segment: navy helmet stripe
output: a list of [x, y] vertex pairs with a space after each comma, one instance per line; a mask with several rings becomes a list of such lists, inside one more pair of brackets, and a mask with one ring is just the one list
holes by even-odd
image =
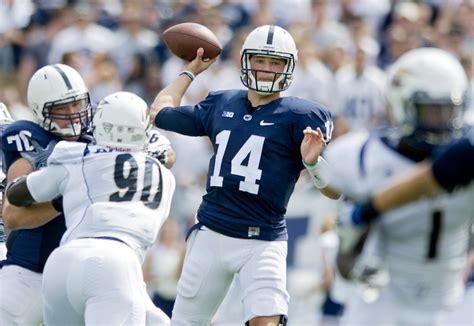
[[273, 43], [273, 39], [274, 35], [275, 27], [276, 26], [272, 25], [269, 28], [269, 32], [268, 32], [266, 44], [271, 44]]
[[52, 66], [56, 69], [63, 79], [65, 83], [68, 90], [72, 89], [72, 87], [71, 83], [66, 74], [58, 65], [54, 65]]

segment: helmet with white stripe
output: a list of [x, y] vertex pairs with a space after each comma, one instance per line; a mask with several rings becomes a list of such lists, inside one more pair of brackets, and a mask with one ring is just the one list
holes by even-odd
[[[241, 49], [241, 80], [245, 87], [255, 91], [260, 94], [269, 94], [284, 91], [289, 87], [293, 79], [293, 73], [297, 59], [297, 51], [295, 43], [292, 36], [284, 29], [278, 26], [272, 25], [264, 25], [253, 30], [247, 37]], [[281, 59], [285, 59], [285, 66], [283, 72], [275, 74], [273, 81], [258, 81], [258, 73], [264, 71], [260, 70], [252, 69], [250, 62], [250, 58], [255, 55], [260, 56], [264, 56]]]
[[41, 127], [50, 132], [62, 138], [66, 138], [73, 137], [77, 138], [83, 133], [89, 131], [91, 125], [92, 113], [89, 93], [84, 81], [78, 72], [71, 67], [63, 64], [54, 64], [45, 66], [36, 71], [31, 78], [28, 87], [27, 97], [29, 106]]

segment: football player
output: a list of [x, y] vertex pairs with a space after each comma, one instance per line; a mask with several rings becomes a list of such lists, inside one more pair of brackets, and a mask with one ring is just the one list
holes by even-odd
[[[73, 142], [59, 142], [49, 158], [47, 167], [17, 179], [7, 188], [6, 194], [11, 203], [18, 206], [27, 207], [36, 202], [47, 202], [62, 194], [67, 229], [61, 240], [61, 246], [53, 251], [46, 263], [43, 280], [44, 316], [46, 325], [86, 324], [101, 325], [143, 325], [147, 323], [155, 325], [169, 325], [169, 318], [155, 306], [152, 311], [147, 311], [149, 299], [145, 289], [141, 268], [146, 250], [153, 244], [162, 224], [168, 215], [175, 186], [174, 176], [159, 161], [144, 151], [148, 122], [147, 105], [140, 97], [128, 92], [118, 92], [107, 96], [99, 104], [93, 120], [95, 145]], [[40, 217], [28, 222], [32, 227], [44, 224], [52, 219]], [[18, 223], [25, 223], [20, 218]]]
[[[4, 130], [2, 138], [2, 148], [5, 159], [5, 167], [8, 183], [19, 176], [25, 175], [45, 165], [48, 156], [54, 146], [51, 140], [88, 141], [83, 135], [89, 131], [91, 120], [91, 107], [89, 93], [82, 78], [77, 71], [66, 65], [56, 64], [43, 67], [34, 73], [29, 82], [27, 93], [29, 107], [36, 117], [36, 123], [28, 121], [17, 121], [11, 124]], [[65, 229], [63, 215], [38, 228], [14, 231], [10, 233], [7, 242], [7, 258], [1, 262], [0, 279], [2, 293], [8, 293], [8, 295], [2, 295], [0, 301], [0, 320], [6, 324], [37, 325], [42, 322], [41, 278], [45, 262], [52, 250], [59, 245], [59, 241]], [[53, 201], [34, 205], [26, 210], [14, 206], [4, 199], [3, 214], [5, 225], [19, 218], [38, 218], [44, 216], [52, 217], [61, 214], [61, 197]]]
[[[280, 26], [267, 25], [256, 28], [247, 36], [241, 51], [241, 81], [248, 90], [230, 90], [210, 92], [207, 98], [193, 106], [179, 106], [182, 96], [197, 75], [208, 68], [215, 60], [202, 61], [203, 49], [198, 49], [197, 56], [174, 81], [160, 92], [152, 105], [151, 118], [158, 127], [190, 136], [208, 136], [213, 145], [214, 153], [210, 160], [206, 192], [197, 213], [198, 222], [189, 232], [187, 253], [177, 291], [178, 293], [172, 316], [172, 323], [176, 325], [204, 325], [209, 323], [226, 293], [235, 273], [239, 275], [245, 319], [249, 325], [273, 325], [286, 324], [289, 298], [286, 285], [287, 228], [284, 216], [289, 199], [303, 166], [300, 150], [304, 135], [303, 130], [308, 126], [320, 130], [318, 144], [321, 150], [330, 139], [333, 127], [331, 116], [326, 108], [316, 103], [293, 97], [282, 97], [281, 92], [290, 87], [297, 58], [297, 50], [292, 36]], [[317, 185], [325, 192], [326, 184], [324, 180]]]
[[[11, 116], [7, 108], [4, 104], [0, 102], [0, 139], [2, 136], [3, 130], [6, 126], [14, 121]], [[5, 242], [6, 238], [1, 211], [0, 212], [0, 260], [4, 260], [6, 257], [6, 247]], [[6, 176], [3, 170], [3, 151], [0, 155], [0, 205], [3, 206], [3, 193], [6, 181]]]
[[352, 221], [356, 224], [360, 224], [369, 223], [378, 218], [381, 214], [419, 199], [425, 196], [432, 196], [437, 194], [442, 190], [450, 192], [459, 187], [469, 186], [474, 179], [474, 132], [472, 128], [469, 136], [457, 141], [448, 146], [440, 155], [434, 158], [433, 162], [428, 161], [418, 164], [417, 168], [407, 175], [399, 179], [387, 188], [373, 195], [372, 199], [360, 205], [356, 205], [351, 213]]
[[[447, 311], [456, 305], [462, 297], [463, 289], [462, 275], [467, 256], [469, 229], [474, 213], [472, 194], [469, 190], [461, 189], [433, 198], [425, 198], [386, 214], [383, 218], [370, 225], [366, 244], [362, 249], [360, 262], [372, 255], [381, 260], [383, 268], [389, 273], [390, 281], [377, 295], [372, 296], [359, 291], [348, 300], [342, 325], [441, 325]], [[419, 48], [407, 52], [396, 61], [389, 71], [388, 101], [398, 128], [381, 133], [350, 133], [339, 138], [328, 147], [325, 156], [331, 167], [334, 176], [330, 178], [330, 185], [351, 199], [362, 201], [371, 194], [383, 188], [420, 162], [434, 157], [450, 142], [461, 135], [464, 93], [467, 89], [467, 78], [458, 60], [446, 51], [434, 48]], [[348, 275], [357, 275], [358, 263]], [[351, 214], [341, 214], [341, 220], [350, 219]], [[364, 274], [369, 280], [373, 275]]]
[[174, 150], [171, 145], [169, 139], [164, 135], [154, 126], [150, 126], [147, 132], [147, 139], [144, 151], [153, 156], [157, 159], [169, 169], [174, 165], [176, 159], [176, 155]]
[[[474, 129], [472, 129], [467, 137], [457, 141], [452, 144], [431, 162], [427, 161], [418, 164], [416, 168], [408, 174], [398, 179], [387, 188], [377, 193], [368, 201], [362, 204], [356, 205], [352, 208], [351, 221], [357, 225], [372, 223], [382, 214], [411, 202], [418, 200], [423, 197], [437, 195], [443, 191], [451, 192], [460, 187], [469, 187], [469, 191], [474, 195], [474, 187], [470, 186], [474, 179]], [[468, 261], [465, 270], [466, 293], [461, 304], [448, 314], [446, 325], [462, 324], [471, 325], [474, 321], [472, 306], [474, 298], [474, 227], [471, 225], [471, 237], [469, 245]]]

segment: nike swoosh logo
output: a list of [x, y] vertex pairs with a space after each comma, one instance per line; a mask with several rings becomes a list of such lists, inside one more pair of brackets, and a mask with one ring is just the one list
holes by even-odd
[[266, 122], [263, 120], [261, 121], [260, 122], [260, 126], [267, 126], [274, 125], [274, 123], [270, 122]]

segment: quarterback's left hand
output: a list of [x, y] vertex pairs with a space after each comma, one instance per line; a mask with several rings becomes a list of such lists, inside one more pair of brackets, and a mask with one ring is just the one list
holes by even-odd
[[307, 127], [303, 130], [304, 136], [300, 149], [302, 157], [305, 163], [309, 165], [312, 165], [316, 163], [323, 149], [325, 148], [326, 144], [322, 131], [319, 127], [314, 131], [311, 127]]

